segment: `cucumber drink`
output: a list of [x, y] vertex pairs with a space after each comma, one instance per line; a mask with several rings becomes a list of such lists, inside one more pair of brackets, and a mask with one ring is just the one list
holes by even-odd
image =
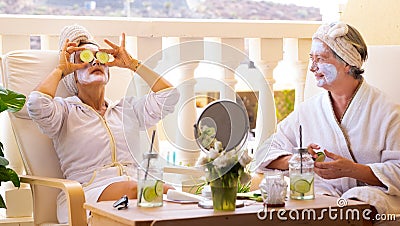
[[314, 162], [311, 155], [307, 152], [307, 148], [296, 148], [293, 155], [289, 161], [289, 167], [290, 189], [290, 199], [305, 200], [314, 199]]
[[[152, 178], [147, 178], [147, 180], [139, 180], [138, 183], [138, 188], [139, 194], [137, 195], [140, 195], [140, 190], [142, 194], [142, 195], [140, 204], [138, 201], [138, 206], [143, 207], [155, 207], [162, 206], [163, 204], [163, 183], [161, 180], [157, 180]], [[139, 201], [139, 196], [138, 199]]]

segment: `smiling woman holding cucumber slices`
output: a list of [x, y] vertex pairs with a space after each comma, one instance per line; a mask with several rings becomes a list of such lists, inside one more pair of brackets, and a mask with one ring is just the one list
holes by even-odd
[[[400, 109], [398, 104], [390, 102], [382, 92], [368, 84], [362, 77], [364, 71], [361, 67], [367, 56], [367, 47], [362, 37], [356, 29], [342, 22], [321, 25], [313, 36], [310, 54], [311, 64], [310, 71], [314, 73], [318, 86], [323, 88], [327, 91], [308, 99], [302, 103], [284, 120], [278, 125], [276, 133], [262, 145], [256, 153], [257, 168], [261, 171], [268, 169], [288, 170], [288, 160], [292, 154], [292, 150], [299, 145], [299, 125], [303, 128], [302, 139], [315, 159], [314, 166], [315, 174], [315, 193], [345, 198], [357, 199], [369, 203], [380, 213], [400, 213]], [[315, 152], [325, 152], [319, 155]]]
[[[140, 150], [139, 130], [144, 130], [154, 125], [163, 117], [172, 112], [179, 98], [179, 93], [169, 82], [131, 56], [125, 49], [125, 36], [123, 32], [119, 46], [105, 38], [104, 42], [111, 48], [101, 49], [91, 35], [84, 27], [77, 25], [73, 25], [63, 28], [60, 37], [60, 51], [59, 64], [36, 88], [29, 96], [27, 104], [30, 117], [36, 122], [44, 134], [48, 135], [52, 139], [65, 178], [78, 181], [82, 184], [85, 192], [86, 202], [91, 203], [106, 200], [118, 200], [123, 194], [132, 199], [137, 197], [136, 170], [136, 163], [129, 150], [124, 134], [128, 134], [130, 142], [136, 145], [133, 151]], [[137, 73], [151, 88], [151, 92], [143, 97], [138, 98], [126, 96], [116, 103], [105, 99], [105, 87], [110, 78], [109, 69], [112, 66], [127, 68]], [[60, 223], [67, 223], [68, 217], [64, 193], [58, 196], [58, 218]], [[56, 97], [56, 91], [60, 80], [64, 83], [71, 96], [66, 98]], [[130, 122], [122, 125], [122, 118]]]

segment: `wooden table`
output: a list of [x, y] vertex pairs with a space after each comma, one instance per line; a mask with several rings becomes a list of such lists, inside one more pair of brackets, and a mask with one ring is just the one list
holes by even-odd
[[[370, 204], [349, 200], [346, 207], [337, 207], [337, 197], [317, 196], [315, 200], [288, 200], [284, 208], [268, 208], [268, 212], [266, 216], [262, 203], [246, 200], [245, 202], [246, 206], [232, 211], [228, 211], [216, 212], [211, 209], [203, 209], [198, 207], [197, 204], [180, 204], [164, 201], [164, 206], [155, 208], [140, 208], [136, 206], [136, 200], [129, 200], [129, 207], [124, 210], [118, 210], [112, 207], [112, 201], [101, 202], [94, 204], [84, 204], [84, 208], [91, 211], [92, 216], [90, 221], [92, 226], [103, 225], [136, 225], [140, 226], [149, 225], [188, 225], [192, 226], [203, 225], [222, 225], [237, 226], [270, 225], [297, 225], [301, 224], [314, 225], [330, 225], [335, 224], [335, 226], [346, 225], [373, 225], [370, 221], [363, 219], [363, 210], [366, 214]], [[359, 219], [355, 218], [359, 212]]]

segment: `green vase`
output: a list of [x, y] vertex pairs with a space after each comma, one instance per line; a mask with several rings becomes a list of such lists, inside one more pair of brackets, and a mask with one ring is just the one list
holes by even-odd
[[238, 178], [236, 177], [233, 178], [231, 177], [224, 179], [224, 177], [222, 177], [210, 182], [210, 184], [212, 195], [213, 205], [213, 209], [217, 211], [234, 211], [236, 207], [237, 187]]

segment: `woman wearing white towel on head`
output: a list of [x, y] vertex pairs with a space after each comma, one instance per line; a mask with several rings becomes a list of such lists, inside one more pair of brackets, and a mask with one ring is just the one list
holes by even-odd
[[[134, 145], [133, 152], [140, 151], [139, 131], [151, 127], [168, 114], [174, 111], [175, 106], [179, 99], [179, 92], [166, 80], [150, 68], [131, 56], [125, 48], [125, 34], [122, 32], [120, 44], [116, 44], [106, 39], [103, 41], [110, 47], [106, 49], [101, 49], [87, 29], [79, 25], [70, 25], [63, 29], [60, 36], [60, 49], [59, 64], [36, 88], [30, 95], [27, 103], [29, 115], [38, 125], [43, 133], [49, 136], [52, 140], [65, 178], [80, 182], [84, 188], [86, 202], [93, 203], [98, 201], [117, 200], [123, 195], [127, 195], [130, 200], [137, 197], [136, 163], [129, 150], [128, 141]], [[143, 79], [151, 87], [151, 92], [142, 97], [127, 96], [118, 101], [113, 102], [105, 98], [105, 88], [111, 76], [108, 69], [113, 66], [130, 69]], [[57, 215], [60, 223], [66, 223], [68, 219], [66, 197], [61, 192], [57, 201]], [[64, 83], [71, 96], [66, 98], [56, 97], [55, 93], [60, 82]], [[115, 60], [108, 62], [107, 58], [108, 54], [112, 55]], [[170, 187], [165, 185], [165, 191]]]
[[363, 72], [362, 65], [367, 57], [367, 47], [360, 33], [354, 28], [342, 22], [321, 25], [313, 36], [310, 56], [312, 63], [310, 71], [314, 73], [317, 85], [327, 91], [310, 98], [301, 104], [284, 120], [278, 124], [276, 133], [263, 144], [256, 153], [256, 159], [259, 171], [270, 169], [288, 170], [288, 161], [292, 154], [291, 150], [299, 145], [299, 126], [302, 125], [302, 134], [303, 144], [308, 145], [309, 152], [315, 156], [315, 150], [324, 151], [327, 157], [325, 162], [315, 162], [314, 166], [316, 175], [315, 182], [315, 193], [339, 197], [356, 199], [369, 203], [380, 213], [400, 213], [400, 115], [399, 106], [391, 102], [377, 89], [368, 84], [362, 77]]

